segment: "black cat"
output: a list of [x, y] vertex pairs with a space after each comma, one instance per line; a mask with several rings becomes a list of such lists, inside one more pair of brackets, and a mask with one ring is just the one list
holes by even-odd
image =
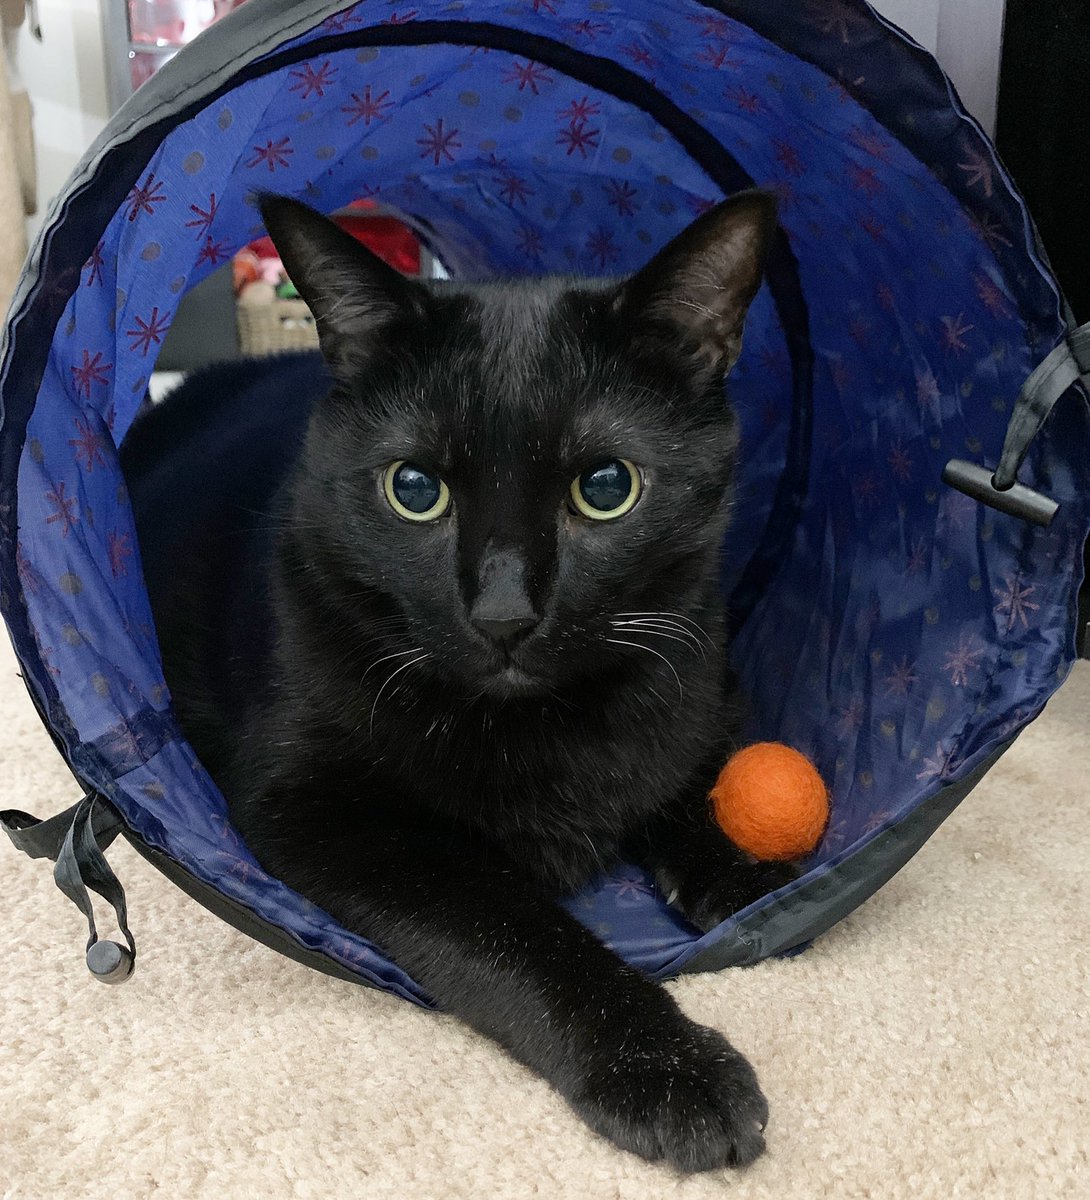
[[565, 278], [426, 284], [401, 277], [318, 214], [286, 198], [264, 197], [261, 211], [289, 272], [316, 317], [323, 353], [220, 368], [197, 376], [134, 427], [122, 448], [167, 678], [181, 724], [227, 798], [234, 822], [265, 869], [380, 946], [448, 1008], [548, 1079], [592, 1127], [635, 1153], [692, 1170], [747, 1163], [761, 1153], [767, 1107], [750, 1064], [717, 1033], [686, 1018], [668, 993], [622, 963], [555, 902], [621, 857], [645, 864], [693, 922], [705, 929], [793, 876], [793, 867], [752, 863], [711, 824], [706, 793], [738, 737], [737, 692], [726, 665], [717, 565], [727, 525], [738, 427], [723, 390], [776, 221], [770, 197], [750, 191], [709, 210], [635, 275], [619, 282]]

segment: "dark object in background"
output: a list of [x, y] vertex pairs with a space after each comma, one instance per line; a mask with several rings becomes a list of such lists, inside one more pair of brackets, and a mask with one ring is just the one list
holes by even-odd
[[1090, 107], [1090, 92], [1086, 87], [1087, 65], [1090, 60], [1090, 7], [1085, 0], [1008, 0], [998, 106], [997, 143], [1000, 153], [1027, 199], [1053, 267], [1080, 324], [1090, 319]]
[[156, 371], [191, 371], [214, 363], [237, 358], [240, 354], [231, 266], [228, 262], [192, 288], [181, 300], [156, 364]]

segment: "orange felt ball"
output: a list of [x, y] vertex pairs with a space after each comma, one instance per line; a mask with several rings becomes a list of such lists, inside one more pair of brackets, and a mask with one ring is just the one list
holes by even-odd
[[820, 775], [806, 756], [784, 744], [768, 742], [752, 745], [734, 754], [722, 769], [710, 794], [718, 824], [735, 844], [758, 859], [784, 861], [802, 857], [815, 848], [828, 822], [829, 810], [828, 794]]

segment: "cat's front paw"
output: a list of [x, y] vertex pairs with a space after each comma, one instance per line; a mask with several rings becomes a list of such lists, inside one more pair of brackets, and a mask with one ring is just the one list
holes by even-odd
[[618, 1051], [605, 1055], [588, 1072], [571, 1102], [587, 1124], [622, 1148], [653, 1161], [662, 1159], [686, 1173], [749, 1164], [764, 1151], [768, 1106], [750, 1063], [715, 1031], [682, 1018], [673, 1029], [630, 1037]]
[[680, 909], [691, 923], [704, 932], [708, 932], [735, 913], [800, 877], [805, 869], [795, 862], [754, 861], [734, 864], [714, 879], [679, 876], [676, 871], [666, 867], [656, 871], [656, 883], [668, 901]]

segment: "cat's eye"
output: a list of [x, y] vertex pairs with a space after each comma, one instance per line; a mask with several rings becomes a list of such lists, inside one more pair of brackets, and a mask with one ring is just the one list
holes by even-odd
[[385, 471], [383, 477], [383, 489], [387, 500], [394, 512], [404, 519], [416, 522], [433, 521], [445, 515], [450, 503], [450, 494], [447, 485], [436, 475], [408, 461], [402, 460], [392, 463]]
[[581, 473], [570, 485], [570, 497], [575, 510], [583, 516], [593, 520], [611, 520], [622, 516], [631, 510], [639, 498], [642, 488], [642, 478], [637, 466], [625, 459], [614, 459], [599, 463]]

